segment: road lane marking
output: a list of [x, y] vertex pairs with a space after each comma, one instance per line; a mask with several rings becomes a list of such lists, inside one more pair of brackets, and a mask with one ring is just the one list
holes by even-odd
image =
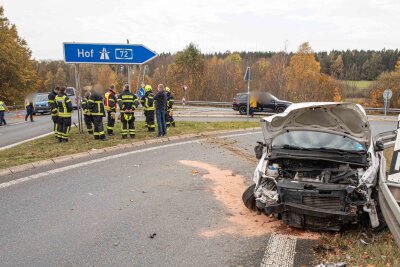
[[279, 266], [282, 267], [292, 267], [294, 263], [294, 260], [296, 252], [296, 246], [297, 238], [278, 234], [272, 234], [270, 237], [260, 266], [263, 267]]
[[11, 144], [6, 146], [0, 147], [0, 151], [6, 149], [11, 148], [24, 143], [31, 141], [36, 140], [40, 138], [48, 136], [53, 134], [53, 131], [45, 134], [44, 134], [31, 138], [18, 142]]
[[[207, 139], [199, 139], [169, 144], [152, 147], [135, 150], [123, 153], [110, 156], [106, 156], [101, 158], [95, 159], [88, 161], [62, 167], [40, 173], [35, 174], [0, 184], [0, 189], [3, 189], [15, 185], [25, 182], [37, 179], [43, 177], [81, 167], [109, 160], [123, 157], [135, 154], [166, 148], [184, 145], [189, 144], [200, 143]], [[221, 136], [217, 138], [222, 138], [239, 136], [255, 134], [259, 134], [261, 132], [259, 131], [255, 132], [251, 132], [229, 135]]]

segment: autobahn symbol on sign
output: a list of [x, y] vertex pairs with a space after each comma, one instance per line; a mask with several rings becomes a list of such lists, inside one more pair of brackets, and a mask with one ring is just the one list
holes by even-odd
[[64, 51], [64, 59], [66, 63], [74, 63], [81, 64], [79, 63], [92, 64], [142, 64], [156, 57], [158, 54], [142, 45], [128, 44], [97, 44], [75, 43], [63, 43]]

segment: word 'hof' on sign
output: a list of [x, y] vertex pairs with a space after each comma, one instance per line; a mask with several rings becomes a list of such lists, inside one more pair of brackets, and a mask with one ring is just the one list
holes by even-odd
[[157, 56], [158, 54], [142, 45], [128, 44], [97, 44], [75, 43], [64, 43], [64, 59], [66, 63], [113, 64], [143, 64]]

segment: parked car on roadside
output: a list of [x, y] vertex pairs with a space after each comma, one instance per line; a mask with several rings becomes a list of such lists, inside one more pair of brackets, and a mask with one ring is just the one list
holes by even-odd
[[48, 103], [48, 94], [50, 93], [37, 93], [32, 96], [34, 107], [34, 115], [41, 114], [41, 115], [45, 114], [49, 114], [51, 113], [51, 109]]
[[382, 140], [383, 133], [375, 137], [371, 137], [371, 130], [365, 111], [360, 105], [349, 103], [322, 103], [314, 102], [293, 104], [282, 113], [260, 119], [264, 140], [255, 147], [256, 157], [260, 160], [257, 166], [252, 179], [254, 183], [244, 193], [242, 198], [246, 207], [282, 219], [284, 223], [296, 228], [316, 230], [341, 231], [350, 224], [362, 223], [376, 229], [385, 226], [385, 221], [381, 215], [378, 197], [377, 183], [379, 178], [386, 175], [386, 162], [383, 152], [385, 144]]
[[67, 87], [66, 89], [66, 93], [69, 98], [71, 101], [73, 108], [74, 109], [76, 110], [78, 107], [78, 99], [76, 95], [76, 89], [72, 87]]
[[[291, 102], [280, 100], [271, 94], [264, 92], [251, 92], [251, 94], [255, 93], [258, 97], [257, 104], [257, 108], [253, 109], [255, 113], [256, 112], [281, 113], [284, 112], [286, 108], [292, 104]], [[242, 115], [247, 115], [247, 105], [248, 93], [239, 93], [233, 98], [232, 109], [238, 111]]]

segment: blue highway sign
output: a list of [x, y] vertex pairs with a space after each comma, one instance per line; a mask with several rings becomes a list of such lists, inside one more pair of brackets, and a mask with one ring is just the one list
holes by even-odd
[[75, 63], [98, 64], [142, 64], [156, 57], [158, 54], [142, 45], [128, 44], [98, 44], [76, 43], [64, 43], [64, 59], [66, 63]]

